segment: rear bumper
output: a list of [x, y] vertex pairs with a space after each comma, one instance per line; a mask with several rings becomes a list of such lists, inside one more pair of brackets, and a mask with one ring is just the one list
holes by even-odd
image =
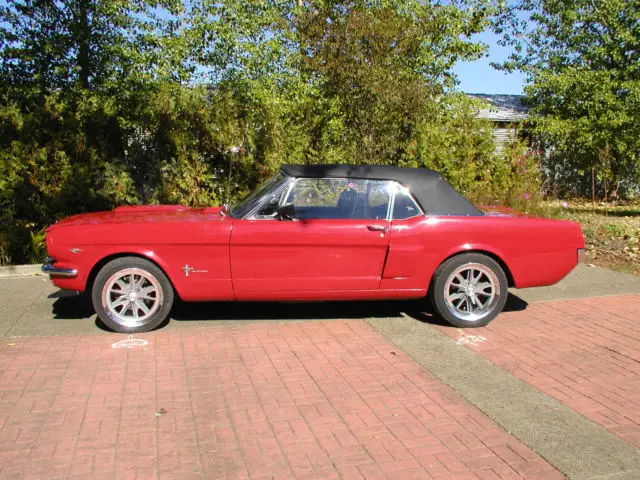
[[67, 268], [58, 268], [54, 266], [56, 260], [50, 257], [47, 257], [44, 262], [43, 266], [41, 268], [42, 272], [48, 274], [53, 278], [73, 278], [77, 277], [78, 273], [77, 269]]

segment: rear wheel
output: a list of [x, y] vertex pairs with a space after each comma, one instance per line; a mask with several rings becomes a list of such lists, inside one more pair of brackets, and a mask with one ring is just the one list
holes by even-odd
[[486, 255], [475, 253], [457, 255], [441, 264], [434, 275], [430, 292], [431, 301], [438, 314], [445, 320], [455, 326], [462, 328], [484, 326], [496, 317], [503, 309], [507, 299], [508, 287], [506, 275], [500, 265], [494, 260]]
[[172, 306], [174, 297], [173, 289], [164, 272], [154, 264], [146, 260], [136, 257], [122, 257], [107, 263], [99, 272], [94, 282], [92, 290], [92, 303], [99, 318], [106, 326], [115, 331], [125, 333], [134, 333], [150, 331], [162, 324], [168, 316]]

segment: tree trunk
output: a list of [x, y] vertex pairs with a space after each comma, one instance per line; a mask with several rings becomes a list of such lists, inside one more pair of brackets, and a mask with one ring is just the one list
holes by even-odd
[[595, 212], [595, 167], [592, 167], [591, 175], [592, 177], [592, 213]]
[[78, 3], [78, 34], [77, 41], [78, 45], [77, 62], [79, 69], [79, 75], [80, 83], [83, 89], [90, 89], [90, 84], [91, 68], [90, 61], [90, 39], [91, 35], [89, 15], [90, 13], [90, 0], [80, 0]]

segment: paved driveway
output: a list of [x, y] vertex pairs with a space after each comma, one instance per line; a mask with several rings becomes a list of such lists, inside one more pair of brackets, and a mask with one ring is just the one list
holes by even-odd
[[5, 366], [0, 382], [0, 477], [57, 478], [241, 478], [264, 479], [315, 478], [320, 479], [345, 478], [563, 478], [553, 467], [414, 362], [361, 320], [355, 320], [221, 328], [175, 332], [163, 331], [137, 336], [147, 344], [128, 349], [114, 344], [118, 337], [96, 336], [35, 337], [13, 339], [0, 345], [0, 363]]
[[[0, 478], [487, 478], [640, 478], [640, 382], [640, 347], [639, 278], [583, 266], [556, 288], [514, 292], [506, 312], [485, 329], [461, 330], [438, 324], [421, 302], [287, 305], [267, 304], [224, 304], [178, 305], [167, 328], [131, 339], [101, 330], [82, 299], [61, 295], [43, 278], [0, 278]], [[612, 296], [576, 299], [596, 292]]]

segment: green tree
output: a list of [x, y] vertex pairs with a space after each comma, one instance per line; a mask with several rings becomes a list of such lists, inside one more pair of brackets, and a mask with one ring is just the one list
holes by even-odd
[[159, 202], [207, 205], [223, 202], [250, 189], [284, 163], [368, 163], [427, 166], [442, 170], [455, 185], [469, 193], [497, 176], [488, 128], [473, 117], [474, 102], [451, 91], [456, 83], [451, 71], [457, 60], [478, 58], [484, 48], [470, 37], [485, 28], [492, 11], [490, 0], [456, 0], [443, 4], [422, 0], [229, 0], [224, 2], [168, 0], [18, 0], [0, 5], [0, 261], [37, 260], [41, 235], [41, 229], [56, 219], [79, 212], [109, 208], [122, 203]]
[[[551, 173], [567, 183], [574, 182], [576, 173], [586, 179], [591, 168], [595, 168], [601, 181], [601, 191], [606, 199], [612, 185], [637, 186], [640, 179], [640, 94], [640, 5], [637, 1], [615, 0], [519, 0], [504, 9], [497, 22], [497, 31], [503, 34], [503, 42], [513, 47], [514, 53], [500, 68], [524, 71], [530, 83], [524, 90], [533, 108], [535, 131], [546, 146], [552, 162], [548, 167]], [[582, 194], [586, 191], [590, 181], [583, 181]]]
[[277, 123], [296, 133], [279, 136], [277, 130], [261, 129], [275, 136], [261, 144], [279, 150], [278, 157], [300, 161], [317, 161], [398, 163], [406, 156], [408, 142], [416, 135], [416, 127], [426, 115], [437, 110], [429, 107], [456, 84], [451, 70], [457, 61], [478, 58], [484, 50], [484, 46], [471, 40], [471, 36], [487, 27], [493, 9], [489, 1], [454, 1], [443, 5], [422, 0], [362, 1], [291, 0], [270, 2], [231, 0], [223, 3], [205, 2], [196, 9], [192, 18], [190, 35], [202, 48], [198, 50], [203, 73], [215, 84], [222, 80], [247, 97], [269, 107], [270, 115], [280, 116]]
[[127, 152], [131, 145], [139, 141], [136, 125], [151, 94], [162, 77], [157, 59], [159, 51], [164, 51], [164, 22], [160, 22], [155, 10], [162, 7], [168, 15], [181, 4], [175, 1], [116, 1], [94, 0], [48, 1], [17, 0], [0, 6], [0, 168], [1, 241], [4, 254], [18, 260], [28, 252], [29, 230], [38, 230], [58, 217], [72, 213], [109, 207], [117, 203], [137, 201], [145, 175], [136, 174], [145, 168], [145, 162], [130, 163]]

